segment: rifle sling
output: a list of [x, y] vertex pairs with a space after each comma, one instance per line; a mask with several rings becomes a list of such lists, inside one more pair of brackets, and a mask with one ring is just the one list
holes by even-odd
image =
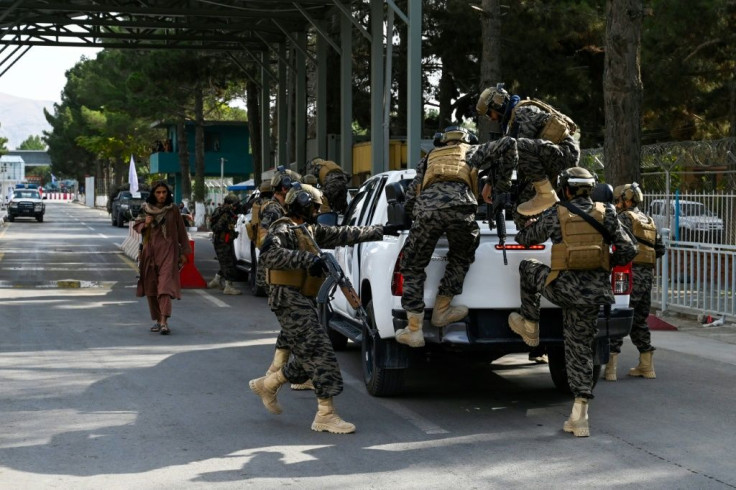
[[568, 201], [560, 201], [559, 204], [563, 206], [573, 213], [581, 217], [597, 231], [602, 235], [605, 242], [609, 245], [613, 242], [612, 237], [602, 224], [596, 220], [591, 216], [587, 213], [579, 208]]

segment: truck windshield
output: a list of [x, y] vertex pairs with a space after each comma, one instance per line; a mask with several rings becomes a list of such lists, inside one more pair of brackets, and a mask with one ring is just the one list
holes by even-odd
[[22, 199], [40, 199], [40, 194], [36, 191], [16, 191], [13, 196], [17, 199], [21, 198]]

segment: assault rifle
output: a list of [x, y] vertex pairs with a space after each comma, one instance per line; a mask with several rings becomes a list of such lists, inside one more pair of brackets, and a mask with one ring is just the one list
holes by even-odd
[[345, 275], [341, 267], [334, 256], [321, 250], [308, 229], [306, 223], [291, 228], [301, 228], [303, 233], [308, 239], [317, 251], [325, 266], [327, 276], [317, 295], [317, 304], [327, 304], [334, 296], [335, 291], [339, 287], [352, 308], [356, 310], [359, 318], [364, 321], [367, 317], [366, 312], [362, 305], [359, 297], [349, 278]]

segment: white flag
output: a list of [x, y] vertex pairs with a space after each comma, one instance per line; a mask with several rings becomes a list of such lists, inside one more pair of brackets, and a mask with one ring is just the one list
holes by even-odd
[[138, 182], [137, 173], [133, 156], [131, 153], [129, 172], [129, 176], [130, 192], [133, 194], [137, 194], [139, 191], [139, 186]]

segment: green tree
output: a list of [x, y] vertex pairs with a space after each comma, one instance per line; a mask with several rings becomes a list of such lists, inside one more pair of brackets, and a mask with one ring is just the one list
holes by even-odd
[[32, 135], [22, 142], [18, 148], [18, 150], [46, 150], [46, 145], [42, 139], [41, 135]]
[[8, 139], [3, 137], [0, 137], [0, 155], [6, 154], [8, 150], [6, 146]]

